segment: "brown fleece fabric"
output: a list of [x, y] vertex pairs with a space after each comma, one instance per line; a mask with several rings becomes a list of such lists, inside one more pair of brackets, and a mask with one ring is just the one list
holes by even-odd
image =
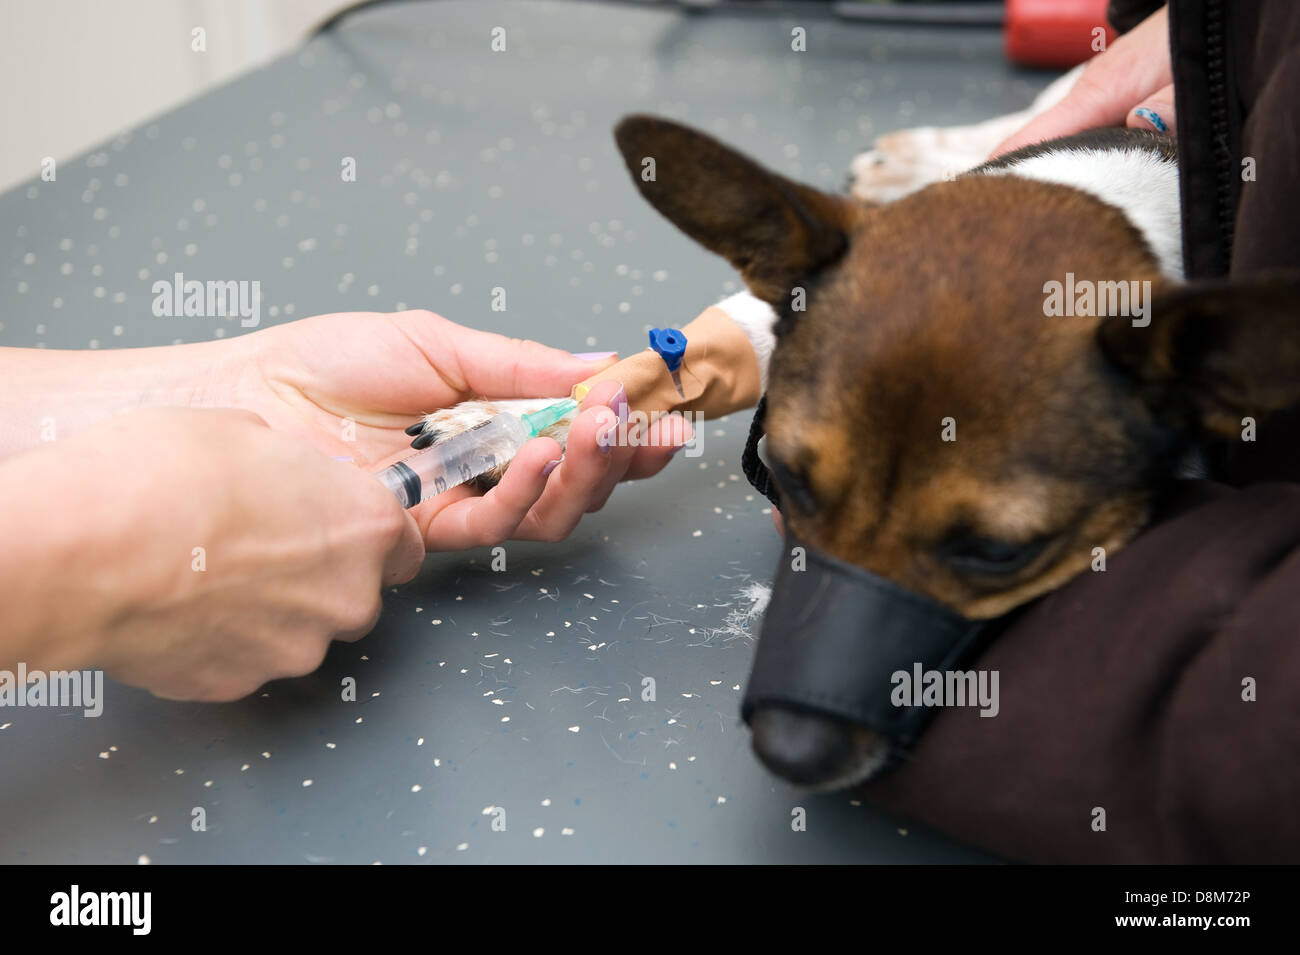
[[[984, 719], [974, 707], [941, 711], [904, 767], [865, 788], [868, 798], [964, 839], [1017, 859], [1044, 862], [1282, 862], [1300, 858], [1300, 760], [1300, 486], [1262, 484], [1240, 492], [1206, 482], [1189, 482], [1180, 505], [1188, 509], [1145, 534], [1110, 559], [1105, 573], [1088, 573], [1037, 603], [973, 665], [999, 672], [1000, 713]], [[1105, 831], [1092, 829], [1096, 808], [1105, 809]], [[1254, 679], [1256, 702], [1244, 701], [1246, 679]]]
[[[866, 798], [967, 841], [1021, 860], [1051, 862], [1300, 862], [1300, 484], [1251, 482], [1300, 480], [1300, 414], [1286, 413], [1261, 423], [1258, 445], [1236, 444], [1220, 462], [1231, 484], [1182, 483], [1167, 515], [1111, 559], [1105, 573], [1087, 573], [1027, 609], [973, 666], [1000, 673], [1000, 715], [982, 719], [975, 708], [941, 710], [904, 767], [862, 788]], [[1300, 266], [1300, 5], [1289, 0], [1178, 0], [1170, 11], [1188, 277], [1247, 276], [1269, 268]], [[1256, 180], [1243, 182], [1241, 159], [1256, 158]], [[1149, 1], [1116, 2], [1111, 9], [1149, 9]], [[1093, 829], [1096, 808], [1105, 809], [1105, 832]], [[1256, 701], [1242, 699], [1249, 680], [1255, 681]]]

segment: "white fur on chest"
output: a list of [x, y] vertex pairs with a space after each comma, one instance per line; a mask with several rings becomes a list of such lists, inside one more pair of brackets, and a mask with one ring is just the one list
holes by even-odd
[[1003, 166], [982, 170], [981, 175], [1010, 175], [1075, 187], [1119, 209], [1146, 239], [1166, 276], [1181, 281], [1185, 276], [1183, 271], [1178, 166], [1149, 150], [1137, 148], [1127, 149], [1069, 148], [1027, 158]]

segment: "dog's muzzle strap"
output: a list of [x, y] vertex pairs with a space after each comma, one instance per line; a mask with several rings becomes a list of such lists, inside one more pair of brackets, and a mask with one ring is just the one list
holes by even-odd
[[781, 505], [771, 473], [758, 453], [758, 444], [765, 434], [766, 394], [760, 398], [756, 407], [742, 456], [742, 467], [744, 475], [754, 488], [762, 494], [778, 509]]
[[[778, 569], [741, 710], [747, 724], [757, 708], [774, 705], [814, 712], [873, 729], [890, 742], [891, 761], [915, 742], [935, 712], [912, 697], [911, 705], [896, 705], [900, 671], [915, 685], [918, 671], [946, 673], [974, 657], [994, 631], [989, 621], [970, 621], [938, 602], [905, 589], [887, 579], [802, 544], [790, 535]], [[782, 505], [773, 476], [757, 451], [765, 432], [766, 394], [756, 406], [742, 458], [742, 469], [750, 484], [778, 508]]]
[[918, 672], [952, 670], [973, 656], [987, 630], [985, 621], [970, 621], [938, 602], [907, 590], [882, 577], [805, 546], [789, 535], [766, 613], [742, 707], [742, 716], [748, 724], [755, 709], [773, 705], [815, 712], [872, 729], [887, 739], [895, 751], [912, 745], [934, 712], [912, 696], [904, 706], [895, 690], [903, 683], [895, 675], [902, 672], [910, 685]]

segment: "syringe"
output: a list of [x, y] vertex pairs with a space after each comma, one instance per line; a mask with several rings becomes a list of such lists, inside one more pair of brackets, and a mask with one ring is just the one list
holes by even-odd
[[508, 413], [498, 414], [472, 429], [422, 450], [378, 472], [376, 477], [392, 491], [404, 508], [413, 507], [422, 501], [468, 481], [501, 464], [508, 462], [525, 442], [575, 411], [579, 406], [577, 400], [565, 399], [537, 411], [519, 416]]

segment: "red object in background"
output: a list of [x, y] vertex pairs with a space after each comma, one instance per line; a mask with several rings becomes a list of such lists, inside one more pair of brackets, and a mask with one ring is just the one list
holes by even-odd
[[1106, 19], [1108, 0], [1005, 0], [1004, 47], [1007, 58], [1021, 65], [1039, 67], [1068, 68], [1086, 60], [1098, 52], [1096, 29], [1104, 29], [1106, 46], [1118, 36]]

